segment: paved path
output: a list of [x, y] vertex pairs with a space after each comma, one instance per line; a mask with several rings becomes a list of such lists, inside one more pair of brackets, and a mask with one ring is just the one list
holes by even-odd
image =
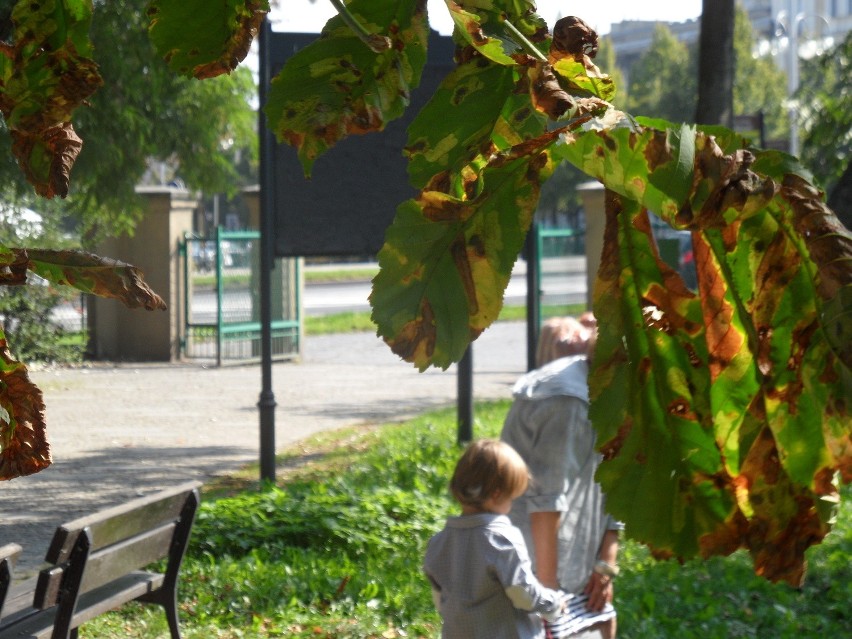
[[[207, 368], [196, 365], [130, 364], [36, 371], [31, 375], [44, 393], [54, 465], [36, 475], [0, 483], [0, 545], [14, 541], [25, 547], [17, 576], [24, 577], [39, 565], [56, 524], [186, 480], [211, 478], [258, 460], [260, 370], [258, 366]], [[372, 333], [307, 337], [301, 362], [275, 363], [272, 380], [276, 399], [276, 442], [279, 449], [317, 432], [350, 425], [400, 420], [428, 409], [456, 404], [456, 370], [419, 372], [399, 359]], [[522, 321], [492, 325], [473, 346], [475, 399], [509, 398], [511, 385], [526, 368], [526, 327]]]

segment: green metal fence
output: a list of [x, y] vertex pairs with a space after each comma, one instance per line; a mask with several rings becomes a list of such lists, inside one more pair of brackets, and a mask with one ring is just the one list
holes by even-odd
[[536, 302], [538, 307], [535, 315], [541, 323], [550, 317], [565, 315], [573, 305], [586, 303], [587, 298], [585, 240], [585, 233], [583, 229], [561, 228], [542, 228], [536, 225], [534, 229], [536, 245], [535, 284], [537, 293]]
[[[227, 232], [219, 227], [214, 238], [203, 238], [188, 234], [181, 244], [184, 267], [184, 331], [181, 337], [182, 353], [185, 358], [215, 360], [216, 364], [257, 360], [261, 358], [260, 287], [259, 257], [260, 233], [253, 231]], [[272, 275], [272, 356], [278, 360], [298, 356], [300, 349], [299, 265], [297, 260], [277, 260]]]

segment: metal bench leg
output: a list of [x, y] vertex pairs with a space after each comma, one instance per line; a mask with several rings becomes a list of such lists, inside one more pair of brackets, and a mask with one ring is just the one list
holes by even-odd
[[177, 599], [177, 594], [173, 592], [169, 602], [163, 603], [172, 639], [181, 639], [180, 634], [180, 630], [178, 618]]

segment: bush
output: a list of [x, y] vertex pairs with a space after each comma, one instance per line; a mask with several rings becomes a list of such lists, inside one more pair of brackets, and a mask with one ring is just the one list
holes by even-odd
[[[85, 342], [80, 333], [68, 333], [53, 320], [52, 313], [55, 307], [69, 299], [69, 293], [61, 294], [48, 286], [33, 284], [24, 286], [0, 287], [0, 315], [8, 344], [15, 357], [21, 361], [30, 362], [68, 363], [82, 361], [85, 346]], [[80, 294], [70, 293], [76, 296]]]

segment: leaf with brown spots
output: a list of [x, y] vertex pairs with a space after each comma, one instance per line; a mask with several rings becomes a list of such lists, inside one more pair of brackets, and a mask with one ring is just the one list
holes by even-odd
[[[836, 486], [824, 479], [838, 473], [847, 481], [852, 460], [852, 426], [848, 399], [852, 390], [847, 362], [851, 307], [845, 293], [852, 289], [851, 238], [821, 202], [818, 192], [770, 152], [746, 151], [689, 128], [665, 131], [614, 118], [615, 127], [593, 127], [568, 134], [569, 144], [554, 148], [622, 195], [607, 234], [595, 308], [600, 318], [622, 318], [614, 327], [600, 321], [602, 351], [596, 352], [594, 419], [607, 460], [599, 472], [612, 512], [626, 521], [630, 532], [665, 556], [709, 555], [744, 547], [752, 553], [758, 573], [797, 584], [804, 573], [804, 551], [827, 533], [829, 510], [821, 506], [837, 498]], [[647, 259], [652, 249], [639, 243], [645, 225], [634, 206], [650, 206], [671, 224], [691, 228], [699, 293], [685, 305], [672, 305], [681, 288], [667, 271]], [[674, 509], [665, 524], [645, 518], [636, 508], [639, 487], [648, 494], [663, 491], [683, 509]], [[717, 467], [692, 467], [695, 443], [705, 441], [709, 434], [717, 455]], [[674, 417], [672, 409], [704, 429], [682, 440], [684, 429], [673, 424], [657, 429]], [[691, 392], [673, 403], [670, 393], [683, 386]], [[693, 512], [693, 529], [683, 528], [682, 512]], [[677, 309], [693, 307], [700, 314], [685, 316]]]
[[498, 64], [514, 66], [516, 57], [526, 58], [532, 54], [523, 49], [514, 32], [506, 23], [510, 23], [525, 39], [545, 52], [549, 42], [549, 35], [546, 23], [535, 12], [535, 4], [529, 0], [522, 0], [510, 2], [469, 2], [461, 0], [457, 3], [450, 1], [446, 4], [455, 25], [455, 37], [468, 46], [462, 56], [465, 60], [471, 57], [481, 56]]
[[80, 251], [58, 251], [27, 249], [16, 249], [26, 262], [29, 269], [36, 274], [54, 283], [73, 287], [84, 292], [121, 301], [129, 308], [144, 308], [148, 310], [166, 310], [166, 303], [146, 283], [140, 270], [132, 265]]
[[[476, 174], [480, 169], [467, 170], [466, 167], [478, 162], [486, 162], [493, 153], [507, 150], [524, 141], [542, 135], [546, 129], [546, 119], [531, 106], [528, 93], [517, 89], [521, 79], [515, 69], [479, 57], [463, 63], [447, 77], [427, 104], [423, 107], [409, 127], [406, 154], [409, 158], [408, 173], [414, 186], [421, 189], [439, 190], [461, 196], [465, 193], [471, 173]], [[455, 179], [439, 189], [432, 179], [437, 174], [451, 174]], [[454, 117], [447, 117], [447, 112], [452, 112]]]
[[386, 124], [402, 115], [409, 103], [411, 91], [418, 86], [425, 61], [428, 30], [424, 4], [379, 2], [371, 0], [356, 0], [347, 4], [350, 13], [370, 32], [387, 36], [393, 45], [380, 53], [373, 52], [339, 16], [329, 21], [319, 38], [290, 58], [272, 82], [264, 109], [271, 129], [279, 140], [297, 148], [300, 160], [307, 177], [316, 158], [347, 136], [383, 130]]
[[71, 3], [57, 2], [29, 3], [19, 2], [12, 11], [13, 31], [10, 44], [4, 44], [0, 50], [0, 108], [13, 139], [13, 152], [28, 180], [42, 197], [66, 196], [69, 190], [70, 172], [83, 144], [70, 123], [73, 112], [103, 83], [93, 59], [87, 33], [92, 12], [90, 3]]
[[469, 343], [496, 319], [502, 306], [504, 292], [531, 220], [539, 193], [539, 184], [552, 170], [545, 148], [522, 145], [508, 153], [496, 156], [480, 176], [479, 186], [489, 197], [474, 197], [469, 200], [434, 191], [423, 191], [419, 197], [401, 204], [379, 255], [380, 272], [374, 280], [370, 300], [378, 332], [396, 353], [423, 370], [429, 366], [444, 368], [461, 358]]
[[230, 0], [223, 2], [212, 3], [207, 0], [152, 0], [148, 6], [147, 13], [150, 20], [149, 35], [151, 41], [172, 70], [180, 74], [201, 79], [210, 78], [233, 71], [246, 56], [262, 21], [269, 9], [268, 0]]

